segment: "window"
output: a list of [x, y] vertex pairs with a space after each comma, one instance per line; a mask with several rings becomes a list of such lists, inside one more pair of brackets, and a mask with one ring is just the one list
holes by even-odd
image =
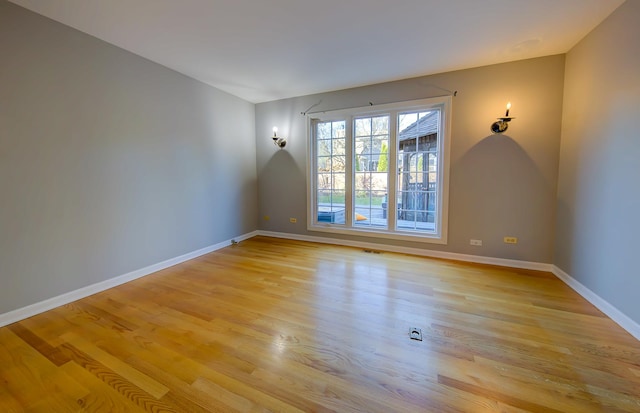
[[308, 225], [310, 230], [355, 234], [367, 236], [418, 240], [429, 242], [446, 243], [447, 215], [449, 128], [451, 97], [423, 100], [355, 109], [309, 114], [310, 129], [308, 199]]

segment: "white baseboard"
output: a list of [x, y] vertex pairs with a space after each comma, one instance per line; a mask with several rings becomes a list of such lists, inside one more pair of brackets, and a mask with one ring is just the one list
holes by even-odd
[[257, 235], [257, 231], [250, 233], [225, 241], [149, 266], [94, 284], [33, 304], [0, 315], [0, 327], [16, 322], [71, 302], [75, 301], [156, 272], [228, 246], [232, 243], [232, 240], [239, 242]]
[[265, 231], [257, 231], [258, 235], [321, 243], [340, 245], [384, 251], [410, 254], [414, 255], [468, 262], [501, 266], [516, 268], [551, 272], [552, 264], [488, 257], [421, 249], [417, 248], [395, 246], [391, 245], [347, 240], [332, 238], [311, 236], [295, 234]]
[[567, 273], [558, 267], [554, 265], [552, 267], [552, 273], [592, 304], [637, 339], [640, 340], [640, 325], [620, 311], [615, 307], [589, 289]]

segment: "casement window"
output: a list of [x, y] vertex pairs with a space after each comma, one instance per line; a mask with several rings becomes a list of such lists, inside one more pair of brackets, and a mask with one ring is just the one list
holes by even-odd
[[441, 97], [432, 99], [309, 114], [309, 125], [308, 230], [352, 234], [364, 236], [415, 240], [446, 244], [451, 97]]

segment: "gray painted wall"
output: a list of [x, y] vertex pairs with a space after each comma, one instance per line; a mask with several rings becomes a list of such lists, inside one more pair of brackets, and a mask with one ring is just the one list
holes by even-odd
[[[371, 241], [367, 239], [306, 231], [307, 122], [301, 112], [320, 102], [312, 111], [364, 106], [371, 102], [378, 104], [443, 95], [458, 90], [457, 97], [453, 98], [450, 190], [449, 241], [447, 246], [386, 240], [391, 244], [459, 253], [546, 263], [552, 263], [564, 71], [564, 54], [441, 74], [327, 93], [258, 104], [256, 108], [256, 126], [260, 229], [289, 233]], [[511, 115], [516, 117], [504, 135], [492, 135], [488, 128], [497, 116], [503, 116], [507, 100], [513, 103]], [[285, 150], [278, 150], [269, 138], [273, 126], [278, 126], [281, 135], [290, 139]], [[503, 243], [503, 236], [519, 237], [519, 245], [508, 245]], [[483, 240], [483, 247], [469, 246], [470, 238]], [[297, 217], [297, 224], [290, 224], [289, 217]]]
[[118, 48], [6, 2], [0, 1], [0, 212], [0, 314], [197, 250], [257, 229], [257, 192], [254, 105], [184, 76]]
[[640, 319], [638, 262], [640, 225], [640, 24], [640, 1], [630, 0], [625, 3], [567, 54], [557, 212], [557, 231], [554, 263], [560, 268], [638, 323]]

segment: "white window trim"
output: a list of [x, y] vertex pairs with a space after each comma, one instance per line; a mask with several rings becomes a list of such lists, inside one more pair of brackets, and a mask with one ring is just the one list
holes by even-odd
[[[379, 105], [322, 112], [307, 113], [307, 135], [308, 139], [307, 162], [307, 230], [341, 234], [439, 244], [447, 244], [448, 234], [449, 173], [450, 165], [452, 96], [443, 96], [432, 98]], [[438, 216], [440, 221], [436, 223], [437, 231], [433, 234], [403, 230], [399, 231], [395, 229], [396, 213], [396, 208], [388, 208], [388, 229], [380, 229], [349, 226], [353, 218], [352, 204], [353, 192], [352, 183], [353, 141], [351, 137], [353, 126], [353, 118], [360, 116], [369, 116], [428, 108], [437, 107], [441, 109], [441, 135], [438, 140], [441, 153], [441, 159], [438, 163], [438, 176], [442, 183], [438, 188]], [[346, 192], [350, 195], [345, 197], [345, 225], [322, 223], [316, 222], [316, 196], [315, 167], [316, 157], [315, 152], [317, 148], [313, 135], [313, 120], [320, 118], [324, 121], [345, 119], [347, 123], [347, 141], [346, 154], [347, 174]], [[390, 138], [389, 147], [397, 148], [397, 137], [396, 116], [390, 116]], [[389, 157], [389, 172], [397, 170], [397, 155]], [[395, 193], [396, 179], [389, 179], [389, 189]]]

